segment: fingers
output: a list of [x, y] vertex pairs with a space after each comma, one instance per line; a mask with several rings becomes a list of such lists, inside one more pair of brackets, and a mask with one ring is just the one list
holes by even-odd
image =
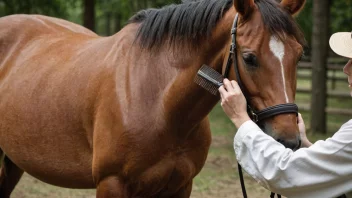
[[242, 94], [242, 92], [237, 82], [233, 80], [231, 81], [227, 80], [229, 79], [224, 79], [223, 83], [225, 84], [219, 88], [219, 91], [222, 99], [224, 99], [232, 95]]
[[223, 84], [224, 82], [225, 89], [226, 87], [227, 92], [233, 92], [234, 90], [234, 88], [232, 84], [228, 79], [224, 79]]
[[225, 85], [223, 85], [227, 92], [230, 92], [234, 90], [237, 90], [237, 88], [240, 89], [240, 88], [237, 82], [233, 80], [229, 81], [229, 80], [225, 78], [223, 81], [223, 84]]
[[231, 83], [235, 91], [235, 92], [240, 91], [241, 91], [241, 89], [236, 81], [232, 80]]
[[225, 90], [224, 86], [221, 86], [219, 89], [219, 90], [221, 97], [222, 98], [223, 98], [227, 95], [227, 91]]
[[302, 117], [301, 113], [298, 113], [297, 123], [300, 124], [300, 123], [304, 123], [304, 121]]

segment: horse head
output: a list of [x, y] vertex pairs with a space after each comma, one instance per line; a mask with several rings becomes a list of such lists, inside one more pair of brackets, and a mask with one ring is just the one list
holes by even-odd
[[[204, 64], [209, 65], [219, 72], [225, 73], [228, 57], [232, 56], [229, 49], [234, 39], [237, 46], [236, 54], [233, 63], [238, 65], [238, 71], [243, 87], [243, 91], [248, 97], [248, 104], [257, 112], [278, 105], [284, 105], [294, 103], [296, 87], [296, 68], [302, 54], [305, 43], [303, 35], [293, 17], [303, 8], [305, 0], [284, 0], [280, 3], [274, 0], [225, 0], [221, 1], [209, 0], [186, 0], [182, 4], [169, 6], [159, 10], [152, 9], [141, 12], [132, 18], [129, 22], [137, 22], [141, 24], [137, 33], [137, 38], [143, 48], [147, 49], [149, 56], [144, 60], [155, 67], [155, 61], [150, 61], [152, 57], [162, 59], [173, 68], [177, 68], [172, 76], [178, 76], [172, 81], [167, 82], [172, 89], [166, 91], [165, 99], [168, 103], [164, 104], [175, 118], [179, 123], [184, 118], [177, 115], [189, 114], [188, 119], [182, 123], [199, 123], [215, 104], [219, 100], [206, 100], [210, 97], [204, 97], [206, 93], [195, 86], [187, 86], [199, 68]], [[287, 147], [294, 149], [299, 147], [300, 143], [296, 112], [292, 112], [268, 117], [258, 123], [264, 131]], [[238, 18], [235, 38], [231, 38], [231, 30], [236, 14]], [[237, 79], [233, 65], [229, 71], [229, 79]], [[167, 74], [173, 71], [168, 69]], [[192, 113], [187, 109], [193, 109]], [[189, 101], [191, 97], [194, 102]], [[184, 112], [179, 111], [184, 108]]]
[[[259, 111], [279, 105], [293, 104], [295, 100], [296, 84], [296, 73], [297, 65], [303, 53], [304, 38], [298, 26], [293, 19], [293, 15], [297, 14], [304, 6], [305, 0], [284, 0], [280, 3], [268, 0], [233, 0], [234, 7], [238, 15], [238, 19], [235, 38], [237, 47], [235, 60], [233, 64], [237, 64], [238, 71], [236, 76], [236, 68], [232, 67], [229, 74], [229, 79], [235, 79], [241, 82], [243, 91], [247, 98], [248, 105], [255, 111]], [[300, 139], [296, 114], [295, 112], [289, 112], [268, 117], [258, 122], [259, 126], [268, 134], [288, 148], [295, 149], [300, 148]], [[227, 56], [231, 56], [228, 52]]]

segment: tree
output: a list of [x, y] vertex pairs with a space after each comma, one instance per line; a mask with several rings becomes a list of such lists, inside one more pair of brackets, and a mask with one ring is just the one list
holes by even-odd
[[311, 129], [313, 133], [315, 132], [326, 133], [326, 115], [325, 110], [327, 102], [327, 90], [326, 86], [327, 78], [327, 72], [326, 70], [328, 53], [329, 45], [328, 47], [329, 35], [329, 20], [331, 0], [325, 0], [324, 1], [318, 0], [313, 0], [313, 24], [312, 47], [312, 88], [311, 111]]
[[97, 21], [97, 28], [96, 32], [102, 35], [109, 35], [113, 34], [117, 32], [125, 25], [129, 18], [139, 11], [143, 9], [154, 8], [160, 8], [166, 5], [174, 3], [178, 3], [181, 1], [179, 0], [132, 0], [134, 1], [129, 0], [101, 0], [97, 2], [97, 11], [96, 15]]
[[352, 20], [352, 0], [345, 0], [343, 1], [334, 1], [330, 4], [332, 4], [331, 9], [331, 28], [332, 32], [340, 32], [344, 31], [346, 32], [350, 32], [352, 29], [350, 24]]
[[64, 0], [53, 0], [49, 1], [37, 0], [0, 0], [0, 16], [4, 16], [7, 15], [20, 13], [25, 14], [40, 14], [57, 17], [64, 18], [68, 16], [67, 9], [73, 0], [66, 1]]
[[304, 53], [305, 56], [310, 56], [311, 54], [310, 44], [312, 43], [312, 28], [313, 22], [312, 18], [313, 0], [307, 0], [306, 4], [305, 4], [304, 8], [299, 14], [296, 20], [302, 29], [303, 32], [309, 46], [304, 46], [306, 47]]
[[93, 31], [95, 31], [95, 0], [83, 0], [84, 2], [83, 4], [84, 8], [83, 21], [83, 25], [87, 28]]

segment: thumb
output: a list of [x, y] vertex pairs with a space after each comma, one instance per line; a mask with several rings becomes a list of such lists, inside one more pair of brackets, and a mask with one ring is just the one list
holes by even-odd
[[303, 123], [304, 123], [301, 113], [298, 113], [298, 117], [297, 122], [298, 124]]

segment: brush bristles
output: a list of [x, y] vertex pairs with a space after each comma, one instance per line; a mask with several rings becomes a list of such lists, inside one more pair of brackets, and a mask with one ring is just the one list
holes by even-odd
[[207, 75], [205, 76], [210, 78], [208, 79], [212, 79], [213, 82], [214, 80], [219, 87], [222, 85], [223, 79], [224, 79], [222, 75], [212, 68], [206, 65], [203, 65], [199, 71], [198, 72], [199, 74], [202, 73]]
[[203, 88], [209, 92], [214, 95], [218, 95], [218, 88], [223, 85], [222, 84], [223, 80], [223, 76], [212, 68], [204, 64], [198, 72], [194, 80], [195, 83], [199, 85]]
[[194, 80], [195, 83], [199, 85], [203, 88], [209, 92], [214, 95], [217, 95], [218, 93], [218, 87], [210, 82], [202, 78], [203, 77], [196, 76], [196, 78]]

